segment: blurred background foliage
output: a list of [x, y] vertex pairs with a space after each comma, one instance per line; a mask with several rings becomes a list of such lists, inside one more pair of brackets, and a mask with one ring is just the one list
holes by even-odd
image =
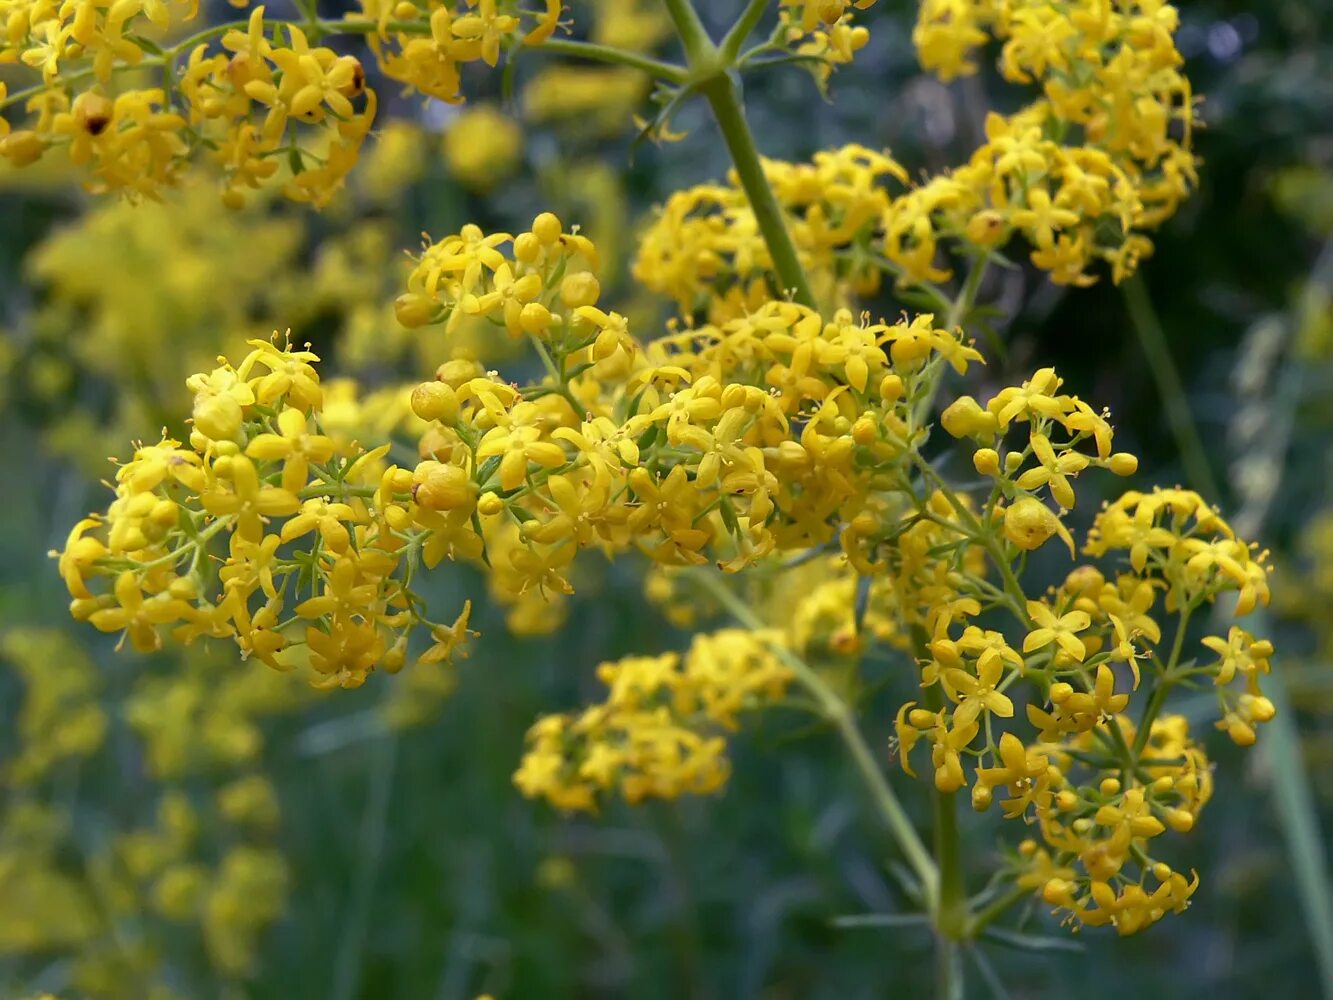
[[[0, 548], [0, 995], [301, 997], [863, 997], [918, 994], [929, 980], [930, 942], [922, 926], [834, 928], [838, 915], [893, 912], [903, 905], [890, 853], [829, 735], [770, 720], [737, 742], [734, 775], [724, 796], [569, 820], [518, 797], [509, 784], [526, 728], [539, 712], [586, 702], [597, 663], [636, 650], [679, 647], [682, 637], [648, 604], [633, 566], [604, 567], [565, 608], [479, 606], [473, 624], [485, 634], [461, 667], [375, 677], [360, 691], [319, 694], [222, 651], [120, 657], [65, 616], [63, 591], [46, 554], [83, 511], [102, 505], [107, 461], [147, 427], [180, 428], [187, 375], [248, 338], [288, 326], [345, 376], [394, 394], [453, 355], [504, 364], [512, 345], [489, 329], [408, 333], [392, 319], [407, 248], [467, 222], [513, 230], [544, 208], [585, 227], [611, 264], [607, 298], [645, 324], [667, 311], [628, 282], [635, 234], [653, 205], [681, 186], [722, 176], [728, 164], [701, 107], [686, 106], [673, 122], [684, 141], [634, 144], [630, 116], [643, 108], [647, 82], [633, 70], [589, 67], [528, 53], [506, 76], [478, 74], [461, 108], [396, 98], [346, 193], [323, 214], [260, 199], [232, 213], [205, 180], [153, 205], [89, 199], [58, 173], [0, 175], [0, 443], [5, 503]], [[1179, 44], [1204, 109], [1202, 189], [1160, 233], [1140, 284], [1067, 293], [1027, 266], [993, 273], [982, 291], [996, 327], [980, 391], [1041, 361], [1057, 365], [1078, 394], [1110, 404], [1126, 447], [1143, 458], [1139, 484], [1190, 482], [1238, 515], [1237, 531], [1272, 545], [1282, 577], [1271, 614], [1299, 739], [1295, 753], [1243, 756], [1213, 743], [1226, 784], [1189, 847], [1207, 877], [1188, 914], [1129, 940], [1092, 932], [1035, 951], [992, 948], [970, 987], [982, 997], [993, 973], [1012, 997], [1103, 996], [1309, 996], [1328, 986], [1315, 961], [1319, 916], [1297, 905], [1300, 885], [1319, 891], [1324, 841], [1286, 848], [1304, 777], [1323, 829], [1333, 829], [1333, 313], [1333, 5], [1313, 0], [1247, 2], [1183, 2]], [[826, 102], [798, 66], [748, 76], [746, 99], [762, 152], [791, 160], [848, 140], [887, 149], [919, 172], [961, 162], [979, 140], [986, 109], [1019, 102], [985, 73], [947, 86], [918, 72], [909, 38], [914, 4], [878, 4], [870, 44], [832, 83], [837, 103]], [[667, 26], [655, 0], [603, 0], [573, 4], [595, 40], [649, 50], [666, 44]], [[870, 710], [871, 736], [884, 747], [899, 684], [892, 663], [873, 663], [884, 710]], [[446, 568], [432, 582], [444, 607], [479, 589], [477, 578]], [[999, 849], [990, 820], [967, 817], [976, 851]], [[568, 615], [555, 639], [525, 637], [535, 618]], [[1176, 361], [1184, 395], [1162, 382], [1161, 349]], [[736, 3], [703, 4], [716, 25], [728, 23]], [[1179, 438], [1186, 415], [1197, 426], [1198, 449]]]

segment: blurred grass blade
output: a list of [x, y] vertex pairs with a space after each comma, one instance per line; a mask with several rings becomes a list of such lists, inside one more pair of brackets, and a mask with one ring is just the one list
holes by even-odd
[[972, 945], [967, 948], [967, 952], [979, 971], [982, 979], [996, 1000], [1012, 1000], [1012, 996], [1005, 987], [997, 971], [979, 947]]
[[1321, 992], [1325, 1000], [1333, 1000], [1333, 904], [1324, 849], [1325, 842], [1319, 824], [1311, 788], [1300, 752], [1299, 735], [1290, 701], [1280, 671], [1274, 671], [1265, 681], [1265, 692], [1277, 709], [1277, 716], [1265, 726], [1260, 746], [1270, 773], [1278, 820], [1285, 840], [1293, 876], [1320, 972]]
[[929, 922], [926, 914], [858, 914], [835, 917], [831, 922], [834, 927], [842, 929], [919, 926], [924, 926]]
[[1085, 950], [1083, 944], [1068, 937], [1063, 937], [1029, 934], [998, 927], [989, 927], [983, 933], [983, 938], [1015, 949], [1032, 952], [1062, 952], [1081, 953]]

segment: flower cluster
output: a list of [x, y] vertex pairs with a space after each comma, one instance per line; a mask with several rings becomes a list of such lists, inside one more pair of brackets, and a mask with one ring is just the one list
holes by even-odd
[[[190, 128], [212, 152], [224, 175], [224, 199], [233, 206], [243, 202], [246, 192], [259, 188], [285, 165], [289, 173], [283, 188], [288, 197], [323, 207], [331, 199], [358, 158], [362, 143], [374, 120], [378, 98], [366, 85], [365, 71], [357, 58], [322, 46], [311, 46], [303, 29], [289, 22], [274, 31], [264, 22], [265, 7], [255, 7], [244, 30], [234, 29], [221, 36], [221, 51], [213, 52], [202, 42], [190, 51], [178, 85]], [[269, 40], [286, 34], [285, 44]]]
[[512, 0], [426, 0], [422, 3], [390, 3], [383, 0], [361, 0], [359, 20], [370, 21], [375, 30], [367, 38], [383, 74], [421, 94], [451, 103], [462, 101], [460, 71], [464, 64], [480, 61], [491, 67], [496, 66], [503, 50], [515, 44], [539, 44], [554, 34], [562, 7], [560, 0], [545, 0], [543, 9], [531, 12]]
[[[634, 276], [648, 288], [672, 298], [687, 315], [702, 307], [718, 318], [728, 318], [755, 301], [763, 301], [774, 293], [766, 278], [773, 269], [768, 250], [744, 191], [733, 173], [728, 184], [702, 185], [672, 193], [643, 237], [634, 264]], [[781, 206], [787, 211], [790, 231], [820, 300], [842, 304], [855, 292], [874, 292], [881, 273], [869, 257], [858, 261], [849, 258], [851, 248], [868, 240], [893, 202], [885, 183], [908, 184], [907, 170], [889, 156], [857, 145], [817, 152], [809, 165], [764, 160], [766, 175]]]
[[[959, 70], [944, 56], [942, 38], [974, 48], [985, 37], [967, 11], [1001, 8], [988, 16], [1008, 32], [1002, 69], [1014, 83], [1042, 82], [1045, 96], [1009, 117], [992, 112], [986, 119], [986, 140], [966, 163], [913, 186], [904, 168], [890, 156], [855, 144], [818, 153], [808, 165], [766, 161], [764, 167], [818, 300], [836, 306], [875, 289], [886, 272], [902, 287], [929, 287], [950, 278], [954, 271], [940, 251], [948, 245], [976, 259], [999, 253], [1017, 234], [1031, 247], [1031, 262], [1060, 284], [1089, 285], [1094, 263], [1105, 260], [1118, 283], [1153, 249], [1147, 233], [1174, 213], [1195, 182], [1195, 161], [1189, 145], [1194, 108], [1173, 39], [1176, 13], [1168, 4], [1130, 4], [1100, 20], [1048, 3], [955, 3], [923, 4], [915, 38], [925, 66], [947, 76]], [[635, 265], [635, 278], [689, 310], [733, 311], [749, 299], [780, 294], [761, 231], [735, 174], [727, 184], [705, 184], [672, 194], [643, 240]]]
[[[422, 247], [392, 308], [401, 325], [460, 342], [470, 328], [529, 349], [542, 374], [521, 385], [458, 351], [417, 387], [363, 395], [353, 382], [320, 382], [313, 351], [258, 339], [238, 365], [221, 358], [186, 380], [193, 400], [188, 432], [139, 446], [117, 473], [110, 507], [77, 523], [58, 558], [74, 616], [142, 651], [203, 639], [231, 640], [245, 659], [305, 674], [316, 687], [360, 687], [372, 671], [414, 668], [381, 717], [397, 726], [419, 723], [454, 683], [450, 664], [470, 640], [470, 600], [450, 623], [432, 619], [414, 581], [447, 560], [475, 566], [519, 633], [553, 629], [584, 557], [641, 554], [654, 568], [649, 588], [681, 624], [728, 610], [745, 626], [697, 635], [687, 650], [602, 664], [603, 702], [536, 722], [514, 781], [524, 793], [568, 810], [718, 791], [728, 778], [727, 733], [798, 684], [874, 771], [850, 715], [861, 690], [860, 658], [875, 642], [910, 655], [914, 696], [896, 712], [894, 751], [908, 775], [928, 757], [935, 790], [1032, 825], [1008, 873], [1074, 923], [1136, 931], [1185, 906], [1198, 883], [1162, 860], [1159, 837], [1192, 829], [1212, 790], [1208, 760], [1182, 716], [1166, 711], [1172, 689], [1212, 686], [1220, 703], [1219, 728], [1243, 746], [1275, 711], [1260, 687], [1274, 648], [1239, 624], [1192, 643], [1205, 606], [1242, 616], [1269, 599], [1267, 559], [1190, 490], [1131, 491], [1102, 506], [1080, 548], [1101, 565], [1078, 565], [1054, 588], [1033, 584], [1028, 567], [1080, 554], [1069, 520], [1090, 469], [1132, 476], [1138, 460], [1117, 449], [1109, 414], [1068, 392], [1050, 367], [981, 401], [961, 394], [934, 416], [944, 386], [983, 360], [965, 332], [985, 265], [1017, 235], [1055, 283], [1088, 284], [1099, 261], [1120, 281], [1152, 247], [1144, 233], [1173, 213], [1193, 183], [1192, 100], [1173, 41], [1177, 15], [1167, 3], [1048, 4], [1014, 0], [926, 0], [914, 38], [923, 64], [946, 78], [970, 72], [988, 31], [1002, 40], [1001, 73], [1042, 93], [1015, 115], [988, 117], [985, 142], [964, 166], [917, 184], [890, 155], [851, 144], [801, 164], [765, 162], [669, 198], [642, 241], [633, 270], [641, 285], [674, 301], [680, 314], [653, 337], [602, 301], [598, 246], [548, 211], [514, 234], [467, 225]], [[357, 158], [377, 106], [357, 59], [314, 45], [337, 28], [365, 34], [383, 72], [419, 93], [457, 102], [460, 66], [547, 41], [559, 25], [559, 0], [530, 9], [505, 0], [366, 1], [349, 21], [269, 25], [260, 7], [245, 21], [162, 53], [126, 34], [106, 59], [77, 30], [101, 39], [118, 7], [85, 15], [22, 4], [6, 45], [47, 76], [30, 101], [39, 121], [5, 139], [0, 151], [20, 162], [63, 140], [105, 187], [153, 195], [199, 145], [222, 162], [227, 203], [279, 177], [289, 198], [324, 205]], [[284, 870], [265, 848], [238, 847], [207, 877], [191, 859], [190, 809], [168, 797], [161, 822], [120, 852], [132, 886], [170, 919], [199, 919], [218, 967], [243, 968], [254, 931], [280, 910]], [[257, 752], [249, 683], [224, 688], [191, 671], [137, 691], [127, 713], [157, 774], [178, 776], [205, 761], [244, 764]], [[867, 41], [851, 17], [874, 0], [783, 0], [771, 40], [730, 56], [732, 69], [795, 58], [824, 75]], [[384, 246], [373, 238], [322, 257], [318, 300], [373, 300], [349, 340], [365, 353], [383, 313], [379, 286], [363, 277]], [[229, 824], [261, 831], [276, 823], [276, 802], [261, 780], [243, 775], [212, 803]], [[856, 307], [888, 274], [936, 309], [890, 321]], [[455, 171], [477, 183], [514, 146], [512, 133], [451, 157]], [[659, 139], [690, 75], [636, 54], [626, 66], [663, 75], [666, 111], [644, 130]], [[163, 68], [167, 88], [105, 96], [122, 62]], [[977, 477], [955, 484], [938, 456], [936, 423], [968, 453]], [[95, 722], [84, 726], [32, 765], [84, 753]], [[91, 88], [73, 96], [63, 60], [93, 59]], [[945, 246], [972, 259], [956, 298], [937, 286], [952, 277]], [[754, 211], [761, 174], [779, 209]], [[497, 129], [484, 111], [456, 135]], [[810, 289], [780, 287], [794, 269], [810, 276]], [[55, 38], [48, 70], [33, 32]], [[386, 160], [411, 139], [385, 138]], [[773, 231], [784, 221], [798, 260]]]
[[[224, 201], [236, 207], [254, 190], [276, 184], [289, 198], [323, 208], [341, 188], [374, 122], [378, 100], [357, 57], [317, 43], [331, 34], [365, 35], [382, 73], [432, 97], [458, 102], [460, 66], [470, 62], [496, 63], [504, 46], [540, 43], [554, 32], [562, 5], [555, 0], [533, 13], [505, 0], [464, 0], [407, 7], [370, 0], [345, 21], [268, 21], [263, 6], [255, 7], [247, 20], [204, 29], [166, 48], [151, 39], [198, 16], [197, 2], [49, 4], [27, 0], [5, 3], [6, 33], [0, 44], [0, 63], [17, 62], [39, 77], [39, 82], [9, 95], [0, 84], [0, 109], [17, 108], [18, 124], [0, 116], [0, 155], [16, 166], [29, 166], [58, 149], [87, 174], [90, 190], [153, 197], [179, 181], [189, 161], [199, 152], [221, 172]], [[143, 86], [146, 73], [154, 74], [154, 86]]]
[[[920, 742], [930, 746], [935, 786], [948, 793], [970, 785], [973, 806], [984, 811], [1001, 791], [1005, 816], [1037, 823], [1042, 839], [1027, 842], [1017, 862], [1018, 880], [1068, 916], [1087, 925], [1111, 924], [1129, 934], [1184, 906], [1196, 884], [1157, 859], [1154, 837], [1191, 830], [1212, 789], [1207, 759], [1182, 716], [1160, 714], [1170, 689], [1210, 679], [1222, 706], [1221, 727], [1241, 746], [1255, 742], [1254, 724], [1271, 720], [1275, 711], [1258, 686], [1273, 647], [1239, 627], [1201, 641], [1217, 660], [1183, 659], [1186, 630], [1194, 612], [1228, 592], [1238, 592], [1237, 615], [1269, 600], [1264, 556], [1237, 539], [1219, 515], [1189, 490], [1130, 491], [1098, 513], [1083, 551], [1090, 556], [1120, 556], [1121, 563], [1110, 578], [1094, 565], [1079, 565], [1053, 593], [1035, 600], [1023, 594], [1011, 560], [1058, 535], [1073, 544], [1057, 517], [1028, 490], [1062, 488], [1017, 460], [994, 463], [992, 448], [977, 451], [979, 469], [998, 478], [991, 503], [996, 526], [1010, 549], [996, 552], [1005, 587], [979, 586], [979, 600], [954, 605], [965, 620], [961, 631], [942, 613], [923, 648], [921, 684], [931, 708], [908, 702], [898, 712], [897, 737], [902, 765], [910, 770], [910, 753]], [[1023, 627], [1020, 642], [968, 620], [991, 606], [1005, 608]], [[1032, 730], [1025, 734], [997, 730], [1020, 713], [1012, 687], [1021, 678], [1037, 688], [1023, 711]], [[1126, 714], [1132, 695], [1145, 681], [1150, 694], [1138, 723]], [[1006, 389], [985, 409], [969, 407], [977, 424], [1015, 397]], [[1163, 648], [1163, 614], [1176, 617], [1175, 633]], [[981, 437], [995, 432], [977, 426], [968, 432]], [[1058, 408], [1046, 404], [1047, 416], [1058, 419]], [[1011, 456], [1032, 456], [1032, 444]], [[1000, 512], [1005, 495], [1018, 498]]]
[[[1033, 246], [1032, 261], [1061, 283], [1086, 284], [1093, 280], [1087, 269], [1098, 259], [1108, 261], [1118, 282], [1153, 248], [1145, 233], [1172, 215], [1197, 181], [1190, 139], [1195, 116], [1192, 92], [1173, 38], [1180, 22], [1176, 8], [1159, 0], [1062, 5], [1036, 0], [924, 0], [913, 37], [923, 67], [947, 79], [977, 71], [974, 56], [990, 32], [1003, 41], [999, 71], [1010, 83], [1039, 85], [1043, 96], [1006, 121], [993, 114], [987, 124], [987, 141], [963, 168], [925, 184], [912, 200], [899, 229], [913, 246], [949, 236], [981, 248], [998, 247], [1016, 230]], [[928, 270], [908, 271], [910, 278], [930, 278]]]
[[869, 42], [869, 30], [853, 23], [853, 10], [868, 10], [877, 0], [781, 0], [779, 23], [774, 35], [794, 50], [796, 56], [811, 63], [817, 81], [826, 82], [836, 67], [852, 62], [855, 54]]
[[737, 629], [696, 636], [686, 655], [638, 656], [600, 665], [597, 677], [609, 688], [605, 702], [588, 707], [576, 716], [552, 715], [540, 719], [528, 733], [529, 748], [513, 780], [526, 796], [544, 798], [560, 809], [595, 810], [600, 796], [615, 792], [632, 804], [651, 798], [673, 798], [683, 794], [710, 794], [721, 788], [729, 775], [725, 738], [720, 733], [737, 729], [739, 712], [754, 709], [781, 697], [790, 679], [790, 672], [768, 647], [775, 636]]
[[[73, 530], [59, 565], [73, 599], [72, 614], [106, 632], [120, 633], [139, 651], [161, 646], [160, 628], [171, 626], [176, 640], [187, 643], [203, 636], [233, 639], [243, 654], [285, 671], [304, 663], [317, 686], [359, 686], [376, 666], [399, 669], [406, 661], [408, 633], [418, 625], [430, 628], [437, 641], [427, 655], [444, 658], [466, 634], [465, 617], [452, 627], [427, 621], [410, 586], [412, 573], [420, 565], [434, 566], [445, 553], [441, 546], [422, 544], [444, 501], [432, 482], [382, 461], [390, 446], [369, 450], [329, 435], [321, 423], [323, 396], [311, 353], [259, 341], [238, 367], [226, 363], [190, 379], [195, 398], [190, 448], [170, 438], [141, 448], [117, 472], [116, 498], [105, 514], [83, 519]], [[283, 547], [302, 540], [291, 558]]]

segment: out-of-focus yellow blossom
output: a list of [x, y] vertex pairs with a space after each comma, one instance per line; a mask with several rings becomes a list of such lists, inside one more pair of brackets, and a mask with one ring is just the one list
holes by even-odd
[[33, 952], [79, 948], [98, 935], [101, 925], [94, 897], [79, 880], [64, 870], [57, 853], [69, 838], [68, 820], [56, 810], [36, 802], [20, 800], [8, 801], [0, 815], [0, 918], [0, 954], [8, 956]]
[[648, 798], [672, 798], [682, 794], [708, 794], [720, 790], [729, 773], [722, 732], [738, 727], [737, 713], [781, 696], [791, 675], [767, 647], [769, 636], [735, 629], [697, 637], [686, 656], [633, 657], [599, 666], [598, 677], [608, 688], [607, 700], [574, 716], [553, 715], [539, 720], [528, 734], [529, 749], [514, 779], [525, 795], [543, 797], [561, 809], [595, 809], [600, 796], [615, 791], [632, 804]]
[[427, 154], [427, 135], [420, 126], [412, 122], [395, 119], [376, 129], [354, 176], [356, 189], [371, 200], [388, 204], [401, 197], [404, 190], [422, 176], [425, 170]]
[[491, 104], [477, 104], [466, 108], [450, 120], [443, 135], [442, 148], [445, 162], [452, 176], [468, 189], [480, 193], [485, 193], [506, 180], [518, 167], [524, 140], [520, 124]]
[[16, 785], [32, 785], [64, 761], [76, 761], [89, 756], [101, 747], [108, 724], [106, 713], [98, 701], [101, 684], [96, 668], [79, 646], [55, 630], [17, 629], [0, 637], [0, 655], [22, 677], [24, 690], [17, 726], [22, 749], [9, 764], [4, 776]]
[[534, 122], [552, 122], [598, 135], [619, 133], [624, 130], [633, 113], [647, 95], [651, 81], [639, 71], [622, 67], [580, 67], [557, 65], [541, 69], [523, 89], [522, 104], [525, 119]]

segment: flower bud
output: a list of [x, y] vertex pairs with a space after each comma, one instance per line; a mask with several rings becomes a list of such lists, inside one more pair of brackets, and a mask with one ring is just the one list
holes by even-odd
[[474, 360], [458, 358], [442, 363], [436, 370], [436, 379], [456, 390], [465, 383], [483, 374], [483, 368]]
[[975, 399], [970, 396], [962, 396], [949, 405], [941, 415], [940, 421], [947, 432], [956, 438], [981, 436], [994, 434], [998, 427], [996, 416], [981, 408]]
[[1039, 500], [1033, 497], [1022, 497], [1007, 508], [1004, 518], [1004, 536], [1019, 548], [1025, 551], [1035, 550], [1056, 534], [1060, 527], [1059, 519]]
[[1063, 587], [1073, 595], [1093, 597], [1099, 594], [1105, 584], [1105, 577], [1095, 566], [1085, 565], [1076, 568], [1067, 575]]
[[440, 421], [449, 425], [456, 420], [459, 406], [457, 396], [453, 388], [443, 382], [433, 381], [420, 384], [413, 391], [411, 398], [411, 406], [414, 413], [420, 418], [427, 421]]
[[971, 795], [971, 803], [974, 810], [981, 812], [986, 810], [991, 804], [993, 797], [993, 792], [991, 786], [978, 782], [972, 786]]
[[413, 471], [396, 466], [391, 466], [382, 474], [380, 486], [381, 490], [389, 494], [404, 493], [410, 491], [415, 481]]
[[1003, 240], [1007, 232], [1006, 219], [995, 209], [985, 209], [973, 215], [965, 227], [965, 236], [968, 242], [978, 247], [987, 248], [993, 247]]
[[112, 122], [114, 107], [112, 101], [102, 94], [89, 90], [82, 93], [74, 100], [71, 110], [75, 122], [80, 129], [92, 136], [101, 135]]
[[562, 233], [562, 224], [558, 217], [549, 212], [543, 212], [534, 219], [532, 226], [532, 233], [546, 246], [552, 245], [558, 241]]
[[863, 415], [855, 421], [852, 427], [852, 438], [857, 444], [865, 446], [874, 442], [877, 438], [875, 421], [867, 415]]
[[358, 96], [365, 91], [366, 76], [363, 66], [356, 57], [349, 55], [343, 55], [338, 58], [335, 64], [335, 69], [341, 67], [348, 67], [350, 71], [348, 79], [338, 89], [343, 96], [350, 98]]
[[29, 130], [18, 130], [0, 139], [0, 155], [7, 159], [16, 167], [25, 167], [35, 162], [42, 156], [48, 144], [36, 132]]
[[976, 470], [980, 475], [995, 476], [999, 475], [1000, 462], [998, 453], [994, 449], [983, 448], [976, 451], [973, 456], [973, 463]]
[[529, 302], [523, 306], [519, 316], [519, 325], [525, 332], [536, 335], [544, 334], [552, 325], [554, 318], [546, 306], [538, 302]]
[[470, 504], [475, 496], [477, 488], [464, 469], [455, 465], [447, 465], [433, 461], [425, 461], [418, 465], [414, 473], [414, 498], [420, 506], [434, 510], [453, 510]]
[[242, 408], [234, 397], [224, 394], [197, 397], [193, 409], [193, 419], [195, 428], [212, 440], [225, 440], [234, 438], [240, 431], [243, 420]]
[[1138, 470], [1138, 460], [1134, 455], [1122, 452], [1111, 455], [1107, 462], [1107, 467], [1115, 474], [1121, 476], [1131, 476]]
[[600, 295], [600, 284], [596, 276], [590, 272], [585, 271], [567, 275], [562, 281], [560, 290], [561, 300], [570, 309], [595, 305]]
[[480, 497], [477, 508], [479, 514], [488, 517], [497, 515], [502, 511], [504, 506], [503, 501], [495, 492], [489, 491]]
[[1218, 725], [1224, 726], [1228, 735], [1237, 746], [1247, 747], [1253, 745], [1256, 741], [1256, 735], [1253, 727], [1236, 715], [1232, 714]]
[[398, 296], [393, 304], [397, 321], [403, 326], [409, 328], [417, 328], [432, 322], [438, 306], [429, 296], [409, 292]]
[[1066, 906], [1072, 904], [1072, 885], [1064, 879], [1056, 878], [1051, 878], [1044, 885], [1042, 891], [1042, 897], [1044, 901], [1053, 906]]
[[1267, 697], [1253, 695], [1247, 692], [1240, 695], [1235, 714], [1245, 722], [1268, 722], [1276, 713], [1275, 707]]
[[1177, 808], [1166, 808], [1165, 814], [1167, 822], [1174, 831], [1180, 833], [1187, 833], [1193, 828], [1195, 820], [1194, 815], [1186, 810]]
[[405, 664], [407, 648], [407, 636], [400, 636], [380, 660], [379, 667], [391, 674], [399, 672]]

